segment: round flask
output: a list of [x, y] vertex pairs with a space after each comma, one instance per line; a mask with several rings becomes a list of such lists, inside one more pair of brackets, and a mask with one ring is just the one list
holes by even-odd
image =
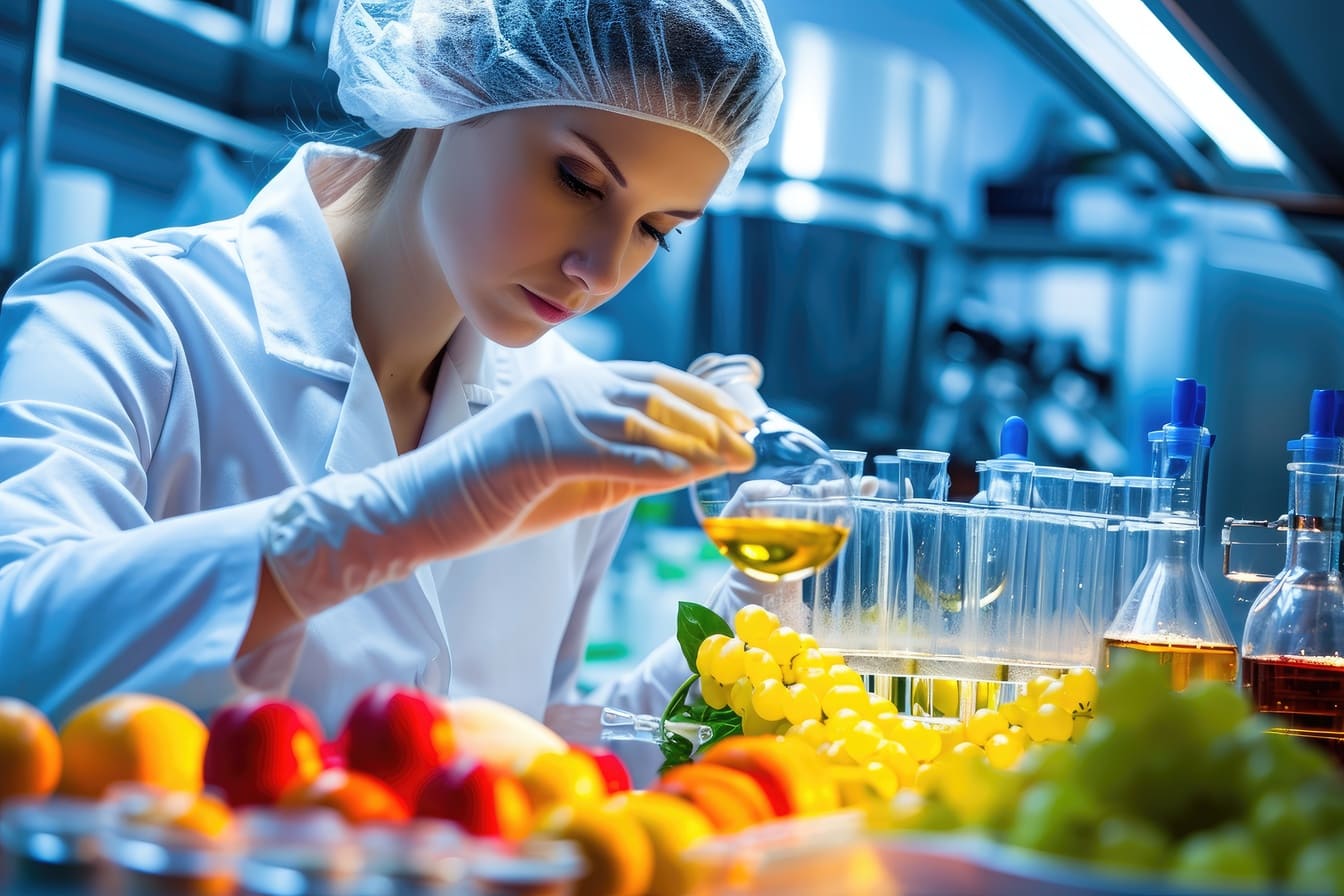
[[698, 358], [688, 370], [725, 391], [755, 424], [744, 436], [756, 453], [756, 463], [750, 470], [706, 479], [691, 486], [692, 506], [697, 519], [718, 550], [749, 576], [766, 582], [798, 580], [810, 576], [830, 562], [842, 548], [854, 521], [854, 485], [845, 470], [818, 436], [766, 405], [758, 391], [764, 375], [759, 361], [752, 356], [709, 354]]

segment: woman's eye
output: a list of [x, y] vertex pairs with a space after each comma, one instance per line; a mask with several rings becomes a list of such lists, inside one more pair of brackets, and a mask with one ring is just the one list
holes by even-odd
[[671, 251], [666, 239], [667, 233], [660, 231], [646, 223], [641, 223], [641, 227], [646, 235], [657, 242], [660, 248], [665, 251]]
[[577, 195], [584, 198], [593, 197], [601, 198], [601, 192], [583, 181], [573, 174], [564, 164], [557, 164], [557, 174], [559, 182], [565, 187]]

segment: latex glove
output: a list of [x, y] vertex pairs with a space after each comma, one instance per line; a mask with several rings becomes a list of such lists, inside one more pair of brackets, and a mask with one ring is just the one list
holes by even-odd
[[621, 362], [573, 366], [531, 380], [471, 419], [426, 445], [358, 474], [333, 475], [283, 493], [270, 514], [264, 538], [265, 557], [276, 583], [303, 617], [388, 581], [403, 578], [424, 562], [465, 554], [535, 533], [640, 496], [680, 488], [704, 477], [751, 468], [755, 453], [739, 434], [751, 426], [726, 394], [698, 378], [659, 364]]

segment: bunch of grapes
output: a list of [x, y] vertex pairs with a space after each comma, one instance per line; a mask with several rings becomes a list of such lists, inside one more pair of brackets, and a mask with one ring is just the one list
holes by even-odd
[[846, 665], [841, 654], [821, 649], [812, 636], [781, 625], [776, 615], [757, 605], [747, 605], [734, 616], [734, 635], [712, 634], [700, 643], [695, 662], [703, 701], [714, 709], [728, 707], [741, 718], [743, 734], [775, 734], [802, 740], [825, 759], [849, 804], [888, 800], [904, 788], [922, 791], [932, 787], [942, 763], [978, 760], [999, 770], [1015, 767], [1034, 743], [1069, 740], [1082, 731], [1090, 719], [1098, 685], [1092, 670], [1076, 669], [1057, 678], [1044, 676], [1030, 683], [1021, 698], [996, 710], [982, 708], [966, 724], [923, 721], [902, 716], [892, 702], [868, 692], [860, 674]]
[[[1010, 772], [972, 761], [947, 768], [918, 792], [901, 793], [889, 803], [886, 822], [901, 829], [979, 829], [1008, 844], [1134, 872], [1155, 873], [1194, 885], [1272, 887], [1298, 892], [1344, 894], [1344, 779], [1323, 754], [1291, 737], [1271, 734], [1234, 685], [1206, 681], [1174, 694], [1160, 665], [1138, 656], [1133, 662], [1108, 670], [1097, 697], [1098, 717], [1068, 746], [1048, 744], [1030, 753]], [[1038, 707], [1053, 684], [1037, 692]]]

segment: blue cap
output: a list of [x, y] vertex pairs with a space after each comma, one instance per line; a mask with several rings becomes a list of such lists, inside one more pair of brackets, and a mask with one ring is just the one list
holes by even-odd
[[1197, 401], [1199, 393], [1198, 382], [1192, 378], [1177, 378], [1173, 386], [1171, 406], [1171, 421], [1162, 428], [1149, 434], [1149, 441], [1164, 443], [1167, 469], [1158, 474], [1164, 478], [1178, 478], [1186, 472], [1202, 439], [1202, 428], [1198, 421]]
[[1027, 460], [1027, 456], [1029, 432], [1027, 424], [1020, 416], [1009, 416], [1003, 423], [1000, 434], [999, 447], [999, 455], [1000, 459], [1021, 460]]
[[1308, 431], [1299, 438], [1287, 442], [1287, 450], [1302, 454], [1298, 459], [1303, 461], [1337, 463], [1339, 455], [1344, 426], [1344, 393], [1340, 390], [1317, 389], [1312, 392], [1310, 401]]

